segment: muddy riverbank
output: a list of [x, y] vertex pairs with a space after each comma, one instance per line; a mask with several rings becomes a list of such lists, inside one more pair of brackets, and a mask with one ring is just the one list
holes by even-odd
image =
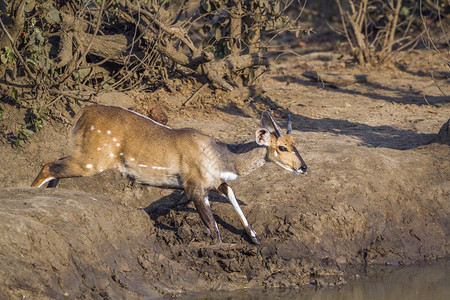
[[[277, 62], [264, 79], [265, 94], [253, 100], [230, 98], [219, 92], [202, 95], [188, 107], [181, 107], [188, 93], [179, 79], [171, 81], [172, 92], [162, 91], [152, 94], [135, 93], [128, 96], [109, 96], [110, 102], [127, 106], [160, 107], [168, 114], [169, 126], [197, 128], [226, 142], [234, 143], [252, 141], [262, 110], [270, 109], [282, 125], [286, 123], [286, 108], [293, 112], [293, 134], [300, 152], [309, 166], [309, 176], [294, 175], [271, 163], [231, 184], [242, 208], [262, 243], [258, 246], [250, 243], [232, 207], [218, 195], [211, 194], [212, 206], [224, 243], [213, 244], [191, 203], [185, 203], [182, 193], [138, 185], [111, 170], [92, 177], [62, 180], [57, 189], [33, 189], [28, 187], [44, 163], [68, 155], [70, 151], [70, 125], [55, 122], [33, 136], [31, 141], [14, 150], [4, 138], [1, 143], [0, 198], [0, 298], [121, 298], [136, 299], [210, 290], [227, 290], [269, 287], [297, 287], [310, 284], [322, 286], [340, 285], [353, 275], [351, 266], [365, 264], [402, 265], [448, 257], [450, 236], [450, 147], [446, 138], [436, 139], [436, 135], [450, 116], [450, 105], [435, 86], [432, 78], [423, 76], [418, 71], [426, 67], [417, 60], [408, 61], [408, 72], [395, 69], [369, 71], [356, 69], [352, 73], [370, 72], [369, 81], [338, 87], [324, 86], [299, 75], [306, 67], [294, 56]], [[13, 131], [23, 114], [14, 107], [6, 107], [1, 129], [5, 132]], [[339, 63], [322, 67], [340, 72]], [[437, 79], [443, 89], [448, 88], [447, 78]]]

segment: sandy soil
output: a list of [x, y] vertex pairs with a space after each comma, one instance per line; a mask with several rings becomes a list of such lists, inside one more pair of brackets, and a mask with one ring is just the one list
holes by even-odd
[[[399, 60], [396, 67], [371, 70], [359, 69], [348, 65], [345, 56], [340, 58], [332, 53], [312, 54], [303, 57], [283, 56], [273, 63], [272, 69], [260, 79], [265, 94], [252, 100], [230, 97], [219, 91], [213, 93], [207, 89], [186, 108], [181, 104], [201, 86], [186, 79], [172, 79], [165, 89], [152, 94], [106, 95], [98, 101], [129, 107], [161, 108], [168, 114], [169, 126], [197, 128], [226, 142], [252, 141], [262, 110], [271, 109], [279, 122], [285, 125], [287, 108], [293, 113], [294, 135], [300, 152], [309, 167], [309, 176], [294, 175], [273, 164], [268, 164], [255, 172], [231, 183], [245, 213], [261, 240], [261, 246], [251, 244], [231, 206], [218, 195], [211, 195], [213, 209], [224, 243], [213, 244], [192, 204], [186, 202], [181, 192], [154, 188], [133, 183], [113, 170], [92, 177], [62, 180], [57, 189], [33, 189], [28, 187], [44, 163], [70, 154], [70, 125], [53, 122], [20, 148], [14, 150], [4, 137], [0, 146], [0, 232], [0, 298], [82, 298], [141, 298], [217, 289], [224, 290], [261, 287], [294, 287], [307, 284], [324, 285], [342, 284], [348, 276], [355, 276], [352, 266], [363, 264], [387, 264], [398, 265], [449, 257], [450, 227], [450, 144], [447, 124], [440, 139], [436, 135], [450, 116], [450, 102], [437, 87], [450, 96], [449, 74], [437, 57], [431, 57], [425, 51], [415, 51]], [[332, 85], [313, 81], [302, 75], [306, 71], [351, 75], [364, 74], [365, 82]], [[0, 127], [5, 137], [19, 128], [21, 112], [8, 105]], [[434, 66], [432, 79], [428, 60]], [[74, 113], [80, 108], [74, 105], [70, 108]], [[71, 120], [69, 113], [61, 118]]]

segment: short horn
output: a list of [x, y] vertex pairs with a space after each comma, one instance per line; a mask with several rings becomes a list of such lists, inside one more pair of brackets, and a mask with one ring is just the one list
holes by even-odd
[[269, 116], [271, 120], [273, 125], [276, 132], [279, 137], [282, 136], [283, 136], [283, 134], [281, 130], [281, 129], [277, 123], [273, 118], [269, 112]]
[[291, 134], [292, 130], [291, 114], [289, 110], [288, 111], [288, 118], [287, 129], [286, 134]]

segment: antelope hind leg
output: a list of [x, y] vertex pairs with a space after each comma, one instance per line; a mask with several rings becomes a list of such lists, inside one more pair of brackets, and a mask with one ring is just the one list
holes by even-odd
[[210, 234], [216, 241], [220, 243], [222, 242], [216, 221], [215, 221], [210, 205], [207, 192], [201, 196], [197, 196], [197, 195], [190, 197], [193, 201], [196, 208], [203, 222], [208, 230]]

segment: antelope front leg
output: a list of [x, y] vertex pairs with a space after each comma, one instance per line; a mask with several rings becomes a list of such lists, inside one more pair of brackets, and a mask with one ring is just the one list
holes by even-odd
[[212, 237], [216, 239], [217, 242], [222, 242], [216, 221], [215, 221], [210, 205], [207, 192], [197, 193], [192, 194], [188, 192], [188, 197], [193, 200], [195, 206], [202, 220], [209, 232]]
[[229, 187], [226, 183], [222, 183], [217, 190], [224, 196], [228, 199], [237, 213], [243, 225], [246, 232], [246, 233], [252, 241], [252, 242], [256, 244], [260, 244], [260, 242], [255, 232], [251, 227], [241, 209], [237, 202], [236, 198], [233, 191], [230, 186]]

